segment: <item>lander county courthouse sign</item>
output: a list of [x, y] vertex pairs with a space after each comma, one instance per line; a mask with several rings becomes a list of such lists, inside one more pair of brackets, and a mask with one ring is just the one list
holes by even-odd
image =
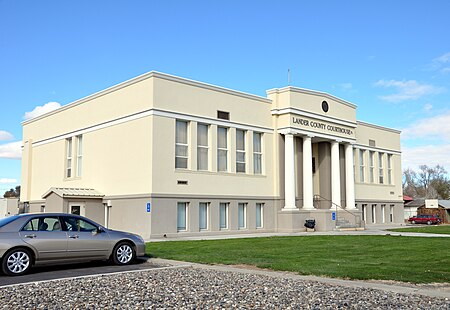
[[345, 134], [343, 135], [353, 136], [354, 131], [350, 129], [342, 126], [338, 126], [317, 121], [296, 117], [292, 117], [292, 120], [293, 124], [301, 125], [303, 127], [309, 127], [314, 129], [318, 129], [322, 131], [334, 133]]

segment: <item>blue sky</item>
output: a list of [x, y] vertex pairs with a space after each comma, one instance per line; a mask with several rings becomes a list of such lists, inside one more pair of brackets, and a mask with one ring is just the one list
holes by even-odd
[[327, 92], [358, 105], [357, 116], [360, 120], [402, 130], [403, 168], [440, 164], [450, 171], [450, 17], [450, 0], [404, 1], [194, 1], [42, 1], [0, 0], [0, 193], [20, 183], [20, 143], [22, 135], [21, 121], [48, 109], [67, 104], [75, 100], [146, 72], [154, 70], [264, 96], [267, 89], [287, 85], [287, 69], [291, 69], [291, 85]]

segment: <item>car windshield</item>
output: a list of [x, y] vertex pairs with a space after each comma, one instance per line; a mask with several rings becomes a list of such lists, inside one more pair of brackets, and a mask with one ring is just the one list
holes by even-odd
[[19, 216], [15, 215], [13, 216], [8, 217], [1, 219], [0, 220], [0, 228], [19, 218]]

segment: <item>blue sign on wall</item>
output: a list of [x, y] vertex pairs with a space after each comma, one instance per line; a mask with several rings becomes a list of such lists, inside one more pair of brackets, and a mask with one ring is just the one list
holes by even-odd
[[332, 220], [335, 221], [336, 219], [336, 212], [332, 212]]
[[151, 203], [149, 202], [148, 201], [146, 206], [147, 212], [151, 212]]

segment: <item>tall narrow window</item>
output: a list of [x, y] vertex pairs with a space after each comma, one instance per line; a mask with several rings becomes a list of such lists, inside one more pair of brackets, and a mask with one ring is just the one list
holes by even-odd
[[246, 215], [247, 207], [246, 209], [247, 204], [245, 203], [238, 203], [238, 228], [241, 229], [245, 229], [246, 227]]
[[263, 226], [263, 212], [264, 204], [262, 203], [256, 203], [256, 228], [262, 228]]
[[379, 183], [382, 184], [384, 183], [384, 177], [383, 160], [383, 153], [378, 153], [379, 165]]
[[81, 177], [82, 175], [82, 168], [83, 150], [83, 142], [82, 135], [78, 135], [80, 136], [77, 136], [77, 156], [76, 160], [77, 172], [77, 177]]
[[223, 127], [218, 127], [218, 132], [217, 136], [218, 140], [217, 142], [218, 152], [217, 151], [218, 160], [217, 167], [218, 171], [228, 171], [228, 164], [227, 166], [228, 158], [228, 139], [227, 137], [228, 129]]
[[245, 141], [246, 131], [237, 129], [236, 132], [236, 172], [245, 173], [246, 171], [246, 161], [245, 159], [246, 155], [245, 150]]
[[370, 151], [369, 152], [369, 181], [370, 183], [374, 183], [374, 153], [376, 152]]
[[367, 213], [366, 215], [367, 209], [367, 204], [362, 204], [361, 210], [362, 212], [362, 220], [366, 221], [367, 217]]
[[371, 211], [372, 215], [372, 223], [376, 223], [376, 204], [372, 204], [371, 209], [372, 213]]
[[180, 231], [186, 231], [187, 229], [187, 203], [185, 202], [178, 202], [177, 209], [177, 230]]
[[176, 120], [176, 141], [175, 164], [175, 168], [179, 168], [188, 169], [188, 122], [186, 121]]
[[207, 230], [208, 228], [208, 206], [209, 204], [205, 202], [200, 202], [199, 205], [199, 229], [202, 230]]
[[220, 229], [227, 229], [228, 227], [228, 203], [220, 203], [219, 208], [220, 225]]
[[365, 175], [364, 170], [365, 172], [364, 159], [364, 150], [359, 149], [359, 156], [360, 174], [360, 182], [364, 182], [365, 180]]
[[66, 138], [66, 175], [65, 173], [66, 178], [71, 178], [72, 176], [72, 138], [68, 138], [67, 140]]
[[260, 133], [254, 132], [253, 137], [253, 156], [254, 170], [254, 174], [262, 174], [262, 133]]
[[197, 129], [197, 169], [200, 170], [208, 170], [208, 152], [209, 148], [208, 143], [208, 132], [209, 126], [205, 124], [198, 124]]
[[394, 222], [394, 205], [390, 205], [390, 208], [389, 219], [391, 223]]
[[388, 154], [387, 159], [387, 166], [388, 180], [388, 184], [393, 184], [392, 175], [392, 155], [390, 154]]

